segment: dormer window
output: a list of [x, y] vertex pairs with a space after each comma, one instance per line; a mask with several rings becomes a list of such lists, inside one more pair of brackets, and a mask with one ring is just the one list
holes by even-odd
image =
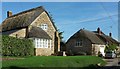
[[41, 24], [40, 28], [44, 29], [42, 30], [47, 30], [48, 26], [47, 24]]

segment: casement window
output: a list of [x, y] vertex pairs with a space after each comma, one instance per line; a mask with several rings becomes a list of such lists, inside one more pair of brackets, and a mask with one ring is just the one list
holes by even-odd
[[51, 48], [51, 40], [49, 39], [43, 39], [35, 38], [35, 48]]
[[76, 42], [76, 46], [79, 47], [83, 46], [82, 45], [82, 40], [77, 40]]
[[48, 25], [46, 24], [41, 24], [40, 27], [41, 28], [44, 30], [47, 30], [48, 29]]

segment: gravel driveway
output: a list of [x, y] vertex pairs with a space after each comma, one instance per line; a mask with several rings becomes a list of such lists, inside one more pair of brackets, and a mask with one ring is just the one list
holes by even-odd
[[107, 62], [106, 66], [99, 68], [100, 69], [120, 69], [120, 58], [115, 58], [113, 59], [102, 59], [105, 60]]

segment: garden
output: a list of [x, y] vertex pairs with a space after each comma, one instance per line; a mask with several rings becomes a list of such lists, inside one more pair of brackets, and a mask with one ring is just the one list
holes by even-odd
[[59, 68], [66, 69], [78, 69], [80, 68], [84, 69], [93, 68], [93, 69], [97, 67], [98, 67], [98, 63], [100, 67], [101, 66], [103, 66], [107, 63], [106, 62], [102, 60], [102, 58], [95, 56], [34, 56], [34, 47], [32, 43], [32, 40], [28, 39], [19, 39], [17, 38], [4, 35], [5, 36], [2, 36], [3, 43], [2, 46], [2, 57], [3, 55], [2, 60], [3, 58], [2, 63], [2, 69], [36, 69], [34, 68], [39, 69], [43, 68], [47, 69], [49, 68], [56, 69], [54, 68], [59, 69]]

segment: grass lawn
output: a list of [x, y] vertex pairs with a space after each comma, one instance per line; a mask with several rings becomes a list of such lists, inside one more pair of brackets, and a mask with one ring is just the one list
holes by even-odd
[[100, 58], [95, 56], [35, 56], [33, 57], [29, 57], [24, 59], [10, 60], [3, 61], [2, 64], [3, 67], [9, 67], [13, 66], [18, 67], [87, 67], [91, 65], [95, 65], [96, 64], [101, 63], [102, 67], [103, 66], [107, 63]]

